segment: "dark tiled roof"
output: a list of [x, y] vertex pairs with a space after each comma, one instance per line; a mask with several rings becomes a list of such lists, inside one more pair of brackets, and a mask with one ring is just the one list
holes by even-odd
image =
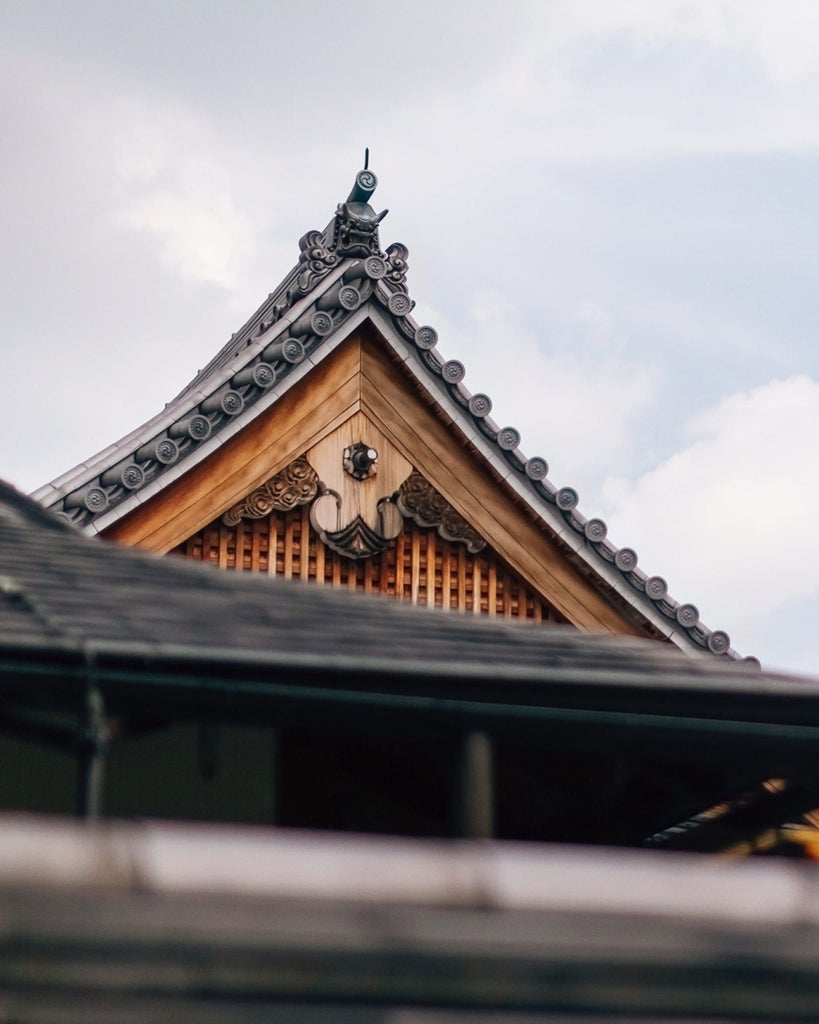
[[[361, 171], [350, 197], [324, 231], [310, 231], [301, 239], [299, 262], [245, 324], [163, 412], [99, 454], [36, 492], [33, 497], [89, 532], [101, 530], [170, 483], [271, 404], [357, 326], [369, 318], [425, 388], [452, 413], [456, 423], [512, 487], [585, 564], [679, 646], [690, 646], [734, 661], [739, 658], [726, 632], [705, 627], [695, 605], [671, 598], [664, 578], [644, 572], [632, 547], [617, 547], [608, 537], [605, 521], [580, 514], [578, 493], [571, 487], [557, 487], [548, 479], [548, 464], [542, 456], [528, 457], [519, 449], [520, 434], [513, 426], [499, 426], [490, 416], [492, 402], [486, 394], [471, 394], [462, 383], [466, 368], [457, 360], [445, 360], [438, 354], [436, 329], [415, 323], [406, 281], [408, 249], [397, 242], [381, 251], [376, 219], [367, 203], [350, 203], [354, 196], [369, 198], [375, 186], [374, 174]], [[348, 205], [370, 220], [369, 250], [344, 235]], [[359, 190], [361, 175], [370, 176], [366, 191]]]
[[118, 656], [144, 661], [146, 675], [162, 660], [181, 666], [196, 664], [219, 678], [228, 663], [248, 671], [299, 671], [423, 679], [446, 679], [484, 686], [559, 686], [598, 682], [611, 686], [720, 689], [727, 693], [778, 691], [757, 672], [726, 662], [682, 653], [656, 642], [588, 635], [575, 630], [441, 613], [371, 596], [240, 573], [227, 573], [206, 565], [96, 542], [49, 514], [7, 485], [0, 483], [0, 658], [7, 662], [33, 653], [75, 653], [96, 659]]

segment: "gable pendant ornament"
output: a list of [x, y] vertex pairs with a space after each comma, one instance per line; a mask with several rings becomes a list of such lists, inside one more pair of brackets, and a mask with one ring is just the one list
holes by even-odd
[[[407, 517], [425, 528], [435, 528], [443, 540], [462, 544], [473, 554], [483, 550], [486, 542], [452, 506], [414, 468], [393, 494], [378, 498], [372, 511], [365, 516], [355, 509], [347, 509], [342, 495], [322, 482], [318, 474], [306, 457], [301, 456], [229, 509], [221, 517], [225, 525], [234, 526], [244, 519], [262, 519], [274, 512], [287, 512], [297, 507], [308, 505], [311, 524], [325, 546], [344, 557], [357, 560], [378, 556], [397, 538]], [[344, 450], [345, 473], [359, 483], [373, 483], [378, 454], [373, 447], [360, 441]]]
[[402, 530], [403, 517], [391, 498], [384, 498], [378, 503], [376, 527], [369, 525], [362, 515], [358, 514], [347, 524], [343, 526], [341, 499], [337, 492], [327, 489], [315, 500], [310, 509], [310, 520], [319, 537], [328, 548], [345, 557], [357, 560], [373, 557], [385, 551]]

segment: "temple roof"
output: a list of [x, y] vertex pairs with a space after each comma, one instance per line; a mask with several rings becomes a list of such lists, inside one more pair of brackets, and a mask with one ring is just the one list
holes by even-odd
[[491, 417], [492, 401], [485, 393], [471, 394], [464, 385], [465, 365], [440, 354], [436, 329], [415, 322], [407, 282], [408, 249], [398, 242], [381, 249], [378, 227], [386, 212], [376, 214], [369, 202], [378, 181], [368, 168], [357, 175], [352, 191], [324, 231], [311, 230], [300, 239], [298, 263], [241, 328], [163, 411], [109, 447], [36, 491], [33, 497], [88, 533], [102, 532], [202, 461], [271, 406], [358, 328], [368, 322], [425, 392], [444, 410], [453, 430], [466, 439], [506, 486], [563, 545], [568, 557], [605, 590], [634, 608], [655, 631], [680, 647], [704, 651], [733, 660], [739, 657], [725, 631], [704, 626], [696, 606], [670, 597], [665, 579], [644, 570], [634, 549], [612, 543], [604, 520], [580, 513], [578, 492], [570, 486], [557, 487], [549, 478], [547, 459], [522, 453], [518, 429], [499, 425]]

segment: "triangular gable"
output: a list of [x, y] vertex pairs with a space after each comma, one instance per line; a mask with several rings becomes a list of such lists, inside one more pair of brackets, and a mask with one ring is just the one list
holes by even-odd
[[162, 552], [177, 547], [300, 457], [311, 451], [358, 416], [424, 479], [485, 539], [495, 553], [564, 616], [580, 628], [664, 637], [681, 647], [737, 658], [726, 633], [703, 626], [696, 608], [669, 597], [664, 579], [643, 572], [632, 549], [613, 545], [602, 520], [581, 515], [574, 489], [553, 487], [544, 458], [527, 458], [519, 449], [519, 433], [512, 427], [500, 427], [490, 418], [491, 399], [465, 390], [463, 364], [439, 356], [435, 329], [415, 323], [406, 283], [407, 249], [399, 244], [380, 250], [377, 216], [367, 202], [375, 186], [374, 174], [365, 170], [327, 229], [303, 236], [299, 263], [244, 326], [164, 411], [122, 440], [33, 495], [87, 531]]

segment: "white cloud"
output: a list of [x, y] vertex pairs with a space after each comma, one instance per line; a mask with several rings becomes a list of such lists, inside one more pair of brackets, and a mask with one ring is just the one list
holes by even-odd
[[243, 275], [255, 252], [254, 227], [237, 199], [229, 170], [219, 158], [218, 147], [192, 116], [182, 111], [151, 112], [132, 103], [120, 103], [100, 109], [95, 116], [117, 126], [112, 135], [114, 184], [116, 198], [115, 221], [155, 236], [163, 264], [184, 278], [233, 290], [241, 289]]
[[253, 236], [249, 227], [235, 207], [228, 192], [210, 189], [204, 183], [192, 181], [170, 190], [151, 190], [145, 195], [128, 197], [121, 214], [122, 222], [135, 229], [151, 232], [156, 235], [163, 263], [187, 279], [212, 284], [231, 290], [239, 287], [245, 260], [252, 250]]
[[791, 84], [819, 74], [819, 52], [815, 46], [819, 30], [819, 8], [813, 0], [790, 0], [776, 5], [767, 0], [617, 0], [593, 0], [580, 4], [566, 0], [544, 7], [545, 19], [563, 45], [581, 36], [610, 36], [616, 33], [628, 34], [642, 48], [658, 47], [676, 43], [694, 44], [712, 49], [724, 56], [733, 53], [746, 55], [756, 61], [768, 79], [776, 84]]
[[549, 352], [538, 338], [521, 324], [519, 311], [497, 292], [487, 291], [474, 295], [465, 318], [457, 328], [437, 311], [422, 308], [415, 315], [425, 317], [439, 330], [441, 356], [461, 359], [467, 367], [466, 385], [471, 392], [487, 392], [493, 403], [492, 417], [501, 425], [514, 425], [522, 434], [522, 449], [528, 456], [541, 455], [550, 463], [550, 477], [558, 486], [569, 484], [580, 490], [586, 507], [596, 499], [587, 492], [605, 471], [615, 466], [627, 470], [636, 436], [635, 425], [656, 398], [660, 371], [649, 362], [636, 363], [618, 354], [619, 344], [611, 313], [591, 299], [580, 304], [566, 324], [563, 336], [549, 339]]
[[813, 2], [778, 4], [763, 0], [560, 0], [548, 4], [526, 5], [519, 19], [520, 31], [514, 47], [505, 47], [467, 82], [455, 82], [437, 97], [426, 95], [395, 124], [402, 141], [412, 140], [443, 162], [460, 158], [482, 173], [509, 175], [512, 164], [539, 161], [661, 158], [670, 156], [802, 151], [819, 148], [819, 5]]
[[789, 605], [819, 593], [819, 383], [805, 376], [796, 376], [724, 398], [711, 409], [691, 419], [684, 430], [689, 444], [654, 469], [633, 481], [611, 478], [605, 488], [607, 502], [614, 511], [610, 518], [611, 534], [618, 544], [633, 544], [646, 571], [665, 575], [675, 598], [696, 602], [707, 624], [732, 629], [749, 638], [762, 627], [766, 618]]

